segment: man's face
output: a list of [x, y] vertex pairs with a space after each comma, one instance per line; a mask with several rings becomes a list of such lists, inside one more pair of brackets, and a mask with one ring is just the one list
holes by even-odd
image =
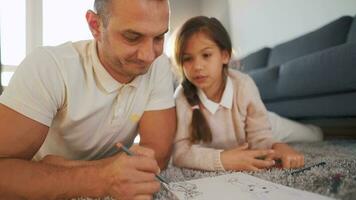
[[169, 17], [169, 9], [167, 0], [113, 0], [109, 9], [110, 16], [106, 28], [102, 24], [100, 28], [100, 33], [97, 38], [99, 59], [106, 69], [114, 78], [120, 82], [125, 83], [129, 82], [137, 76], [146, 73], [154, 60], [163, 53], [164, 34], [168, 31]]

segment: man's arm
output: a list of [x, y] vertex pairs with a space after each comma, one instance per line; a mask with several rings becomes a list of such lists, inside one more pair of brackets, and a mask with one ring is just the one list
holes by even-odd
[[[70, 191], [70, 187], [74, 188], [84, 183], [87, 178], [83, 172], [85, 171], [90, 174], [94, 174], [94, 170], [84, 169], [81, 173], [79, 167], [70, 171], [67, 168], [30, 161], [35, 153], [36, 153], [44, 141], [48, 131], [48, 127], [24, 116], [5, 106], [0, 104], [0, 178], [0, 199], [15, 199], [19, 198], [34, 199], [53, 199], [65, 194]], [[82, 183], [75, 183], [74, 173], [83, 179]]]
[[174, 138], [176, 131], [176, 112], [175, 107], [173, 108], [156, 111], [148, 111], [144, 112], [139, 124], [140, 141], [140, 145], [154, 150], [157, 161], [161, 169], [165, 168], [168, 163], [171, 153]]
[[147, 156], [151, 151], [137, 146], [130, 149], [140, 156], [127, 156], [122, 153], [106, 159], [93, 162], [80, 162], [72, 161], [69, 166], [48, 162], [35, 162], [30, 160], [40, 147], [44, 141], [48, 131], [48, 127], [28, 118], [1, 104], [0, 105], [0, 199], [66, 199], [79, 196], [96, 197], [101, 197], [110, 195], [116, 198], [123, 198], [133, 199], [139, 196], [149, 196], [159, 190], [159, 184], [155, 179], [155, 174], [158, 170], [157, 162], [153, 158], [153, 152], [151, 156]]

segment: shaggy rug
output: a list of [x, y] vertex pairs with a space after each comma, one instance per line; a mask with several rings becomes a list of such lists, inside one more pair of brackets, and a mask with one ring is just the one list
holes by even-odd
[[[283, 170], [276, 168], [259, 172], [246, 172], [246, 173], [265, 180], [294, 188], [308, 191], [331, 197], [337, 199], [352, 200], [356, 200], [356, 140], [342, 141], [328, 141], [303, 144], [291, 144], [294, 148], [305, 154], [305, 165], [308, 166], [321, 162], [325, 162], [325, 165], [315, 167], [297, 174], [292, 175], [290, 174], [296, 170]], [[170, 181], [173, 182], [196, 179], [206, 177], [216, 176], [226, 174], [232, 172], [210, 172], [188, 169], [183, 169], [172, 166], [170, 166], [160, 174], [165, 177]], [[170, 196], [166, 190], [161, 189], [161, 191], [154, 196], [154, 199], [162, 200], [169, 199]]]
[[[284, 170], [276, 168], [271, 169], [260, 172], [244, 172], [250, 175], [269, 181], [294, 188], [308, 191], [337, 199], [348, 200], [356, 200], [356, 140], [341, 140], [333, 141], [331, 140], [322, 142], [298, 144], [290, 144], [296, 149], [305, 154], [305, 165], [308, 166], [325, 161], [325, 165], [312, 168], [303, 172], [292, 175], [290, 174], [296, 170]], [[233, 172], [210, 172], [188, 169], [179, 168], [169, 165], [169, 167], [160, 174], [171, 182], [175, 182], [221, 175]], [[154, 199], [159, 200], [167, 200], [171, 199], [171, 195], [162, 187], [161, 191], [154, 195]], [[92, 198], [75, 198], [78, 200], [87, 200]], [[99, 199], [110, 200], [113, 198], [107, 197]], [[225, 198], [221, 197], [222, 200]]]

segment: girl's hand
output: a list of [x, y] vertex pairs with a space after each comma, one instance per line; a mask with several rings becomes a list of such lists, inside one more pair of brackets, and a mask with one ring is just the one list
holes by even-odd
[[275, 145], [274, 143], [272, 148], [273, 148], [280, 159], [281, 159], [282, 163], [282, 167], [285, 168], [289, 169], [290, 168], [299, 168], [304, 166], [304, 155], [300, 153], [292, 148], [287, 144], [283, 143], [276, 143]]
[[248, 144], [246, 143], [240, 147], [234, 149], [226, 150], [222, 152], [221, 151], [220, 157], [223, 167], [224, 165], [225, 170], [236, 170], [240, 171], [244, 170], [251, 171], [259, 171], [262, 169], [271, 167], [275, 164], [275, 160], [263, 160], [263, 158], [267, 157], [273, 154], [274, 154], [274, 150], [268, 149], [270, 150], [249, 150], [248, 148]]

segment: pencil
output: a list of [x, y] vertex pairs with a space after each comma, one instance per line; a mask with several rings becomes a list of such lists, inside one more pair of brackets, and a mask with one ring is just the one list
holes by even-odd
[[322, 162], [315, 164], [308, 167], [303, 168], [292, 172], [291, 171], [291, 175], [293, 175], [303, 172], [307, 170], [309, 170], [314, 167], [321, 166], [325, 165], [327, 163], [323, 162]]
[[[121, 145], [120, 148], [129, 156], [134, 156], [133, 152], [131, 152], [128, 148], [123, 145]], [[169, 182], [164, 178], [160, 175], [157, 174], [155, 175], [157, 179], [166, 184], [169, 185]]]

